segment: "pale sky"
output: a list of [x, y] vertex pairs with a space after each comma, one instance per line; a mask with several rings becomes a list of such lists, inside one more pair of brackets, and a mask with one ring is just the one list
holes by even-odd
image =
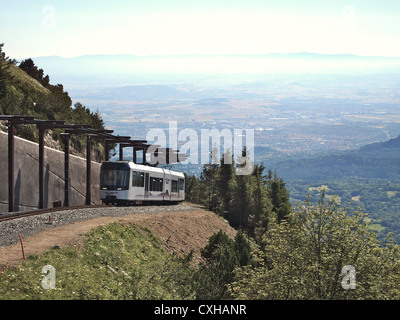
[[400, 1], [396, 0], [313, 0], [275, 0], [145, 0], [139, 1], [105, 0], [68, 0], [22, 0], [8, 1], [0, 0], [0, 43], [5, 43], [4, 50], [9, 57], [18, 59], [32, 57], [57, 55], [62, 57], [101, 54], [164, 55], [197, 54], [256, 54], [306, 52], [323, 53], [345, 53], [370, 56], [400, 56]]

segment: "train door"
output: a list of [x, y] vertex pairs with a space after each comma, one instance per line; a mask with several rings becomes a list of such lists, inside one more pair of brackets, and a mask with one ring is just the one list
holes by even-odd
[[145, 173], [145, 183], [144, 187], [145, 187], [144, 197], [147, 198], [149, 197], [149, 173]]
[[168, 191], [167, 184], [168, 182], [166, 178], [166, 174], [164, 168], [163, 171], [163, 189], [162, 187], [163, 202], [164, 200], [168, 200], [170, 199], [166, 199], [165, 195]]
[[178, 199], [180, 200], [184, 199], [185, 193], [185, 180], [183, 179], [178, 179]]

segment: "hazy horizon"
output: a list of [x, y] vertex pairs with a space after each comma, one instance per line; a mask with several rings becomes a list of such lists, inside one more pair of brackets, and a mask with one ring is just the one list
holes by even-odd
[[34, 59], [37, 58], [53, 58], [70, 59], [74, 59], [86, 57], [104, 56], [111, 57], [117, 57], [122, 56], [144, 58], [149, 57], [207, 57], [230, 56], [236, 57], [255, 56], [272, 56], [276, 55], [283, 56], [308, 55], [316, 56], [335, 57], [348, 57], [371, 58], [400, 59], [400, 55], [398, 56], [382, 56], [376, 55], [377, 56], [363, 55], [355, 54], [343, 52], [344, 53], [323, 53], [304, 51], [302, 52], [290, 52], [286, 53], [278, 52], [256, 53], [250, 54], [233, 53], [221, 54], [198, 54], [194, 53], [188, 54], [151, 54], [145, 55], [125, 53], [103, 54], [104, 53], [85, 54], [77, 56], [69, 57], [65, 57], [58, 55], [29, 56], [24, 57], [20, 57], [16, 60], [22, 60], [30, 58]]
[[362, 56], [400, 56], [400, 4], [394, 0], [361, 2], [336, 0], [318, 1], [308, 0], [299, 2], [294, 0], [272, 1], [259, 0], [239, 1], [218, 0], [214, 1], [181, 0], [136, 2], [119, 0], [113, 1], [63, 1], [55, 0], [50, 3], [43, 0], [35, 1], [21, 0], [13, 2], [3, 2], [0, 17], [1, 43], [5, 42], [5, 49], [8, 55], [13, 58], [49, 56], [72, 57], [101, 54], [124, 54], [144, 56], [155, 55], [206, 55], [255, 54], [309, 52], [324, 54], [350, 54]]

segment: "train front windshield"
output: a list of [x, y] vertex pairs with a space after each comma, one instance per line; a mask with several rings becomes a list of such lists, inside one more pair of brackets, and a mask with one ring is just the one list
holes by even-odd
[[129, 186], [130, 168], [128, 164], [124, 163], [116, 163], [106, 162], [101, 165], [100, 184], [100, 188], [103, 190], [128, 190]]

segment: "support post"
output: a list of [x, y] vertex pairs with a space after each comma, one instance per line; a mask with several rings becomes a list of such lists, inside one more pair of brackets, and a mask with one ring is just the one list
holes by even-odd
[[122, 161], [123, 159], [123, 146], [121, 142], [119, 145], [119, 160]]
[[110, 154], [109, 145], [109, 141], [107, 140], [105, 140], [105, 161], [109, 161], [109, 152]]
[[65, 147], [64, 154], [64, 181], [65, 179], [64, 188], [64, 206], [69, 206], [69, 150], [70, 138], [70, 134], [66, 133], [65, 133], [61, 135], [63, 135]]
[[92, 138], [90, 134], [88, 134], [87, 137], [87, 152], [86, 159], [87, 157], [86, 176], [86, 199], [85, 203], [86, 205], [90, 205], [91, 203], [91, 138]]
[[147, 164], [146, 159], [146, 153], [147, 149], [145, 148], [143, 148], [143, 165], [146, 165]]
[[41, 125], [39, 125], [39, 209], [43, 209], [44, 207], [44, 138], [45, 128]]
[[8, 194], [9, 198], [8, 202], [9, 206], [9, 212], [13, 212], [14, 210], [14, 126], [12, 122], [13, 121], [8, 121]]

